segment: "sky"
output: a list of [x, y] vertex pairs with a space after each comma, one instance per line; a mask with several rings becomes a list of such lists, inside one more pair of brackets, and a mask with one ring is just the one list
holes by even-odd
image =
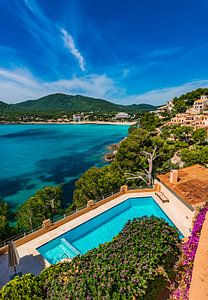
[[80, 94], [93, 97], [101, 98], [122, 104], [145, 103], [156, 105], [162, 104], [174, 97], [200, 87], [208, 87], [208, 25], [207, 18], [208, 4], [207, 0], [75, 0], [0, 0], [0, 100], [10, 103], [14, 103], [30, 99], [35, 99], [51, 93]]

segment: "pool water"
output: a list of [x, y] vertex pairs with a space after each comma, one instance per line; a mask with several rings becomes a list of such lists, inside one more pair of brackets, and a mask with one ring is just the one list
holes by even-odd
[[[172, 222], [151, 196], [141, 198], [130, 198], [110, 209], [73, 229], [67, 232], [55, 239], [45, 244], [37, 249], [42, 256], [50, 263], [53, 264], [60, 261], [65, 258], [73, 258], [79, 254], [83, 254], [92, 249], [99, 246], [99, 245], [112, 240], [122, 229], [128, 220], [132, 220], [134, 218], [145, 216], [151, 216], [153, 215], [165, 219], [171, 226], [175, 226]], [[183, 237], [181, 233], [179, 231], [180, 237]]]

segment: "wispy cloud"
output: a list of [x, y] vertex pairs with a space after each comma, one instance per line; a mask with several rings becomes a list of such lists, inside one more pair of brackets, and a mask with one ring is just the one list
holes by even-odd
[[79, 64], [80, 69], [83, 71], [85, 71], [85, 63], [84, 58], [78, 49], [76, 48], [74, 40], [70, 34], [64, 29], [62, 27], [61, 31], [65, 46], [69, 49], [71, 53], [77, 60]]
[[160, 58], [172, 56], [180, 53], [183, 51], [183, 48], [179, 47], [173, 47], [171, 48], [164, 48], [154, 49], [151, 51], [147, 52], [143, 55], [142, 56], [142, 57], [153, 58]]
[[29, 99], [33, 99], [52, 93], [59, 93], [57, 92], [76, 95], [74, 94], [79, 94], [101, 98], [110, 99], [114, 99], [117, 95], [121, 95], [125, 92], [121, 88], [116, 85], [115, 81], [104, 74], [92, 74], [80, 77], [74, 77], [68, 80], [59, 80], [51, 82], [42, 81], [31, 74], [29, 70], [25, 69], [15, 69], [11, 70], [0, 68], [0, 82], [1, 100], [4, 101], [13, 103]]
[[159, 89], [152, 90], [142, 94], [131, 95], [127, 96], [127, 91], [119, 86], [116, 81], [104, 74], [92, 74], [78, 77], [74, 77], [68, 80], [66, 79], [49, 82], [43, 81], [36, 77], [28, 70], [24, 68], [20, 68], [11, 70], [3, 68], [0, 68], [0, 84], [1, 98], [0, 100], [13, 103], [29, 99], [33, 99], [52, 93], [80, 94], [99, 98], [103, 98], [121, 104], [146, 103], [157, 105], [162, 104], [176, 96], [177, 96], [200, 87], [208, 87], [208, 79], [201, 80], [197, 80], [183, 84], [179, 86], [175, 86]]
[[198, 88], [208, 87], [208, 79], [203, 79], [205, 80], [197, 80], [183, 84], [179, 86], [176, 86], [159, 89], [152, 90], [145, 93], [132, 95], [120, 98], [117, 98], [116, 101], [118, 103], [128, 104], [139, 103], [146, 103], [154, 105], [160, 105], [164, 103], [168, 100], [172, 99], [172, 98], [188, 92]]

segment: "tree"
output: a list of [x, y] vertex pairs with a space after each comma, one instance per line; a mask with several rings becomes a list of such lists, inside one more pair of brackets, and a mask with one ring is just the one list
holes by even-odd
[[158, 116], [155, 115], [155, 113], [152, 113], [148, 112], [143, 114], [140, 120], [140, 124], [142, 128], [147, 130], [150, 131], [154, 131], [161, 123], [161, 122]]
[[88, 170], [80, 177], [76, 183], [76, 188], [74, 192], [73, 199], [74, 204], [75, 203], [76, 207], [81, 207], [85, 205], [89, 200], [96, 200], [100, 198], [104, 197], [109, 193], [113, 192], [118, 189], [121, 185], [125, 183], [125, 181], [118, 166], [115, 164], [111, 164], [111, 165], [100, 168], [93, 167]]
[[181, 113], [186, 111], [187, 107], [187, 106], [186, 102], [182, 99], [178, 98], [179, 99], [175, 98], [174, 101], [174, 109], [175, 113]]
[[208, 133], [207, 133], [206, 129], [202, 128], [195, 130], [192, 135], [192, 139], [195, 140], [193, 141], [199, 144], [201, 144], [205, 143], [208, 137]]
[[48, 218], [53, 219], [54, 214], [61, 212], [62, 202], [63, 202], [62, 195], [62, 190], [60, 186], [54, 187], [45, 187], [37, 192], [34, 196], [30, 198], [23, 204], [19, 208], [17, 212], [17, 226], [22, 229], [26, 230], [35, 228], [41, 226], [43, 220], [48, 219]]
[[137, 172], [136, 174], [128, 173], [125, 174], [133, 175], [132, 177], [128, 178], [127, 179], [127, 180], [134, 179], [140, 179], [144, 181], [147, 185], [149, 187], [151, 187], [152, 183], [152, 178], [153, 166], [153, 162], [156, 158], [157, 157], [156, 153], [157, 147], [155, 147], [152, 153], [145, 151], [140, 152], [143, 153], [147, 159], [148, 161], [148, 169], [145, 169], [145, 172]]
[[8, 203], [7, 203], [1, 199], [0, 200], [0, 240], [7, 239], [10, 233], [9, 218], [9, 207]]
[[176, 127], [174, 131], [173, 130], [174, 134], [179, 141], [184, 141], [188, 143], [190, 142], [192, 136], [193, 130], [193, 128], [188, 126], [180, 126]]

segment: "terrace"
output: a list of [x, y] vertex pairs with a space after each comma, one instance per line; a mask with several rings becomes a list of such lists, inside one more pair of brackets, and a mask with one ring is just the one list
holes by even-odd
[[[82, 224], [123, 202], [129, 198], [152, 197], [162, 210], [181, 232], [184, 236], [188, 236], [190, 232], [190, 227], [187, 227], [187, 221], [185, 224], [185, 216], [179, 212], [178, 214], [171, 210], [170, 202], [162, 201], [161, 197], [157, 197], [160, 192], [160, 184], [155, 184], [154, 188], [150, 189], [130, 189], [126, 186], [122, 186], [119, 192], [97, 202], [90, 200], [86, 207], [70, 215], [66, 216], [55, 223], [51, 223], [50, 220], [46, 220], [43, 224], [43, 228], [42, 228], [15, 241], [20, 258], [20, 264], [17, 272], [38, 274], [46, 267], [50, 266], [50, 264], [47, 260], [43, 258], [37, 250], [37, 248]], [[10, 273], [8, 273], [7, 260], [7, 247], [6, 245], [0, 249], [0, 269], [2, 270], [0, 274], [0, 282], [2, 286], [10, 280]], [[193, 215], [193, 211], [188, 212]]]

